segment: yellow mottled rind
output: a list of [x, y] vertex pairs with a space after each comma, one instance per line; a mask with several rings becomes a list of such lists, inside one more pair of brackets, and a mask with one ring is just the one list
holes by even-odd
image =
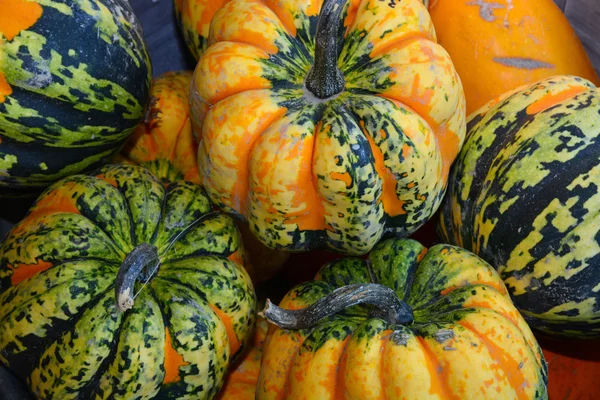
[[304, 308], [341, 286], [362, 283], [378, 283], [394, 289], [397, 296], [412, 308], [415, 322], [405, 325], [395, 324], [370, 316], [371, 309], [363, 305], [352, 307], [303, 330], [286, 330], [271, 326], [266, 340], [257, 390], [257, 400], [302, 399], [306, 400], [351, 399], [513, 399], [547, 399], [547, 367], [540, 348], [527, 324], [512, 303], [500, 276], [490, 265], [466, 250], [448, 245], [436, 245], [428, 251], [417, 242], [407, 239], [393, 240], [389, 239], [377, 245], [367, 259], [350, 258], [337, 260], [324, 266], [313, 281], [294, 287], [283, 299], [280, 306], [289, 309]]
[[490, 262], [501, 274], [517, 306], [534, 328], [558, 335], [600, 337], [600, 242], [598, 238], [600, 199], [597, 188], [600, 184], [600, 92], [588, 81], [573, 76], [556, 76], [516, 90], [485, 106], [470, 116], [467, 140], [451, 173], [449, 194], [444, 203], [440, 231], [444, 239], [473, 251]]
[[[250, 278], [241, 264], [243, 251], [241, 239], [232, 219], [213, 210], [201, 187], [184, 181], [164, 185], [144, 168], [126, 165], [110, 165], [100, 170], [97, 176], [74, 175], [54, 184], [39, 198], [26, 217], [13, 228], [0, 248], [0, 360], [22, 379], [37, 397], [48, 399], [96, 398], [100, 399], [135, 398], [147, 399], [169, 395], [184, 399], [211, 399], [223, 384], [228, 366], [250, 338], [254, 322], [255, 296]], [[142, 242], [156, 246], [160, 262], [156, 270], [149, 266], [150, 280], [137, 280], [133, 308], [123, 313], [116, 308], [115, 285], [118, 271], [126, 256]], [[182, 360], [174, 365], [165, 358], [174, 354]]]
[[410, 0], [390, 4], [375, 0], [347, 2], [343, 18], [347, 30], [337, 63], [345, 78], [345, 91], [329, 99], [319, 100], [303, 86], [313, 61], [316, 24], [322, 1], [234, 1], [215, 8], [208, 38], [210, 45], [202, 53], [194, 74], [191, 107], [193, 127], [200, 142], [198, 157], [201, 179], [212, 201], [222, 209], [247, 218], [254, 234], [269, 247], [297, 251], [325, 248], [348, 254], [365, 254], [384, 236], [409, 236], [436, 211], [444, 194], [449, 167], [462, 144], [465, 131], [465, 107], [462, 87], [448, 54], [436, 43], [434, 29], [426, 9], [420, 1]]

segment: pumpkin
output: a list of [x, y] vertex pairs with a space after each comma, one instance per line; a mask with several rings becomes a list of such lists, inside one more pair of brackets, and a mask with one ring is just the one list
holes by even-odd
[[489, 101], [517, 87], [559, 74], [571, 74], [591, 80], [596, 84], [600, 82], [583, 46], [566, 17], [552, 0], [506, 0], [484, 1], [460, 0], [429, 0], [429, 9], [439, 42], [450, 54], [463, 83], [466, 98], [467, 116]]
[[367, 258], [345, 258], [326, 264], [319, 272], [315, 280], [295, 287], [284, 297], [279, 308], [268, 302], [262, 314], [277, 327], [268, 330], [257, 389], [257, 399], [359, 399], [496, 398], [547, 399], [546, 365], [541, 351], [530, 329], [511, 302], [503, 282], [493, 268], [470, 252], [454, 246], [440, 244], [427, 249], [413, 239], [388, 239], [378, 243]]
[[256, 387], [260, 369], [260, 365], [266, 334], [267, 334], [268, 324], [266, 320], [261, 317], [257, 318], [253, 344], [248, 347], [248, 351], [237, 361], [226, 377], [225, 383], [222, 389], [216, 397], [217, 400], [255, 400]]
[[123, 0], [93, 0], [82, 2], [69, 0], [59, 3], [36, 0], [3, 0], [0, 4], [0, 196], [19, 196], [36, 195], [51, 183], [69, 175], [93, 169], [111, 160], [142, 118], [148, 101], [151, 78], [151, 65], [140, 26], [128, 2]]
[[[147, 110], [145, 119], [137, 128], [114, 161], [118, 162], [143, 166], [167, 184], [181, 179], [200, 184], [200, 178], [196, 160], [198, 144], [192, 133], [189, 111], [189, 90], [192, 75], [191, 71], [166, 72], [154, 80], [151, 92], [150, 106]], [[266, 247], [251, 233], [247, 223], [236, 219], [236, 223], [244, 241], [247, 258], [245, 266], [255, 283], [259, 283], [272, 277], [283, 265], [289, 257], [289, 253], [270, 249]]]
[[572, 341], [567, 340], [551, 342], [552, 341], [541, 342], [543, 352], [548, 365], [548, 389], [549, 399], [574, 400], [593, 400], [596, 396], [600, 387], [598, 379], [600, 375], [600, 341], [596, 340], [583, 343], [576, 343]]
[[223, 5], [232, 0], [173, 0], [177, 24], [188, 49], [196, 61], [208, 46], [208, 40], [210, 29], [210, 23], [214, 15]]
[[198, 145], [192, 134], [191, 124], [189, 116], [189, 89], [192, 75], [192, 71], [172, 71], [164, 74], [154, 79], [151, 91], [150, 103], [144, 119], [133, 133], [115, 161], [141, 165], [165, 182], [173, 182], [179, 180], [186, 180], [199, 184], [200, 182], [196, 159]]
[[448, 194], [442, 207], [439, 229], [443, 240], [471, 250], [498, 269], [517, 307], [532, 327], [548, 334], [600, 338], [600, 249], [598, 241], [600, 196], [597, 189], [600, 184], [600, 91], [589, 81], [574, 76], [558, 76], [546, 79], [509, 93], [497, 102], [489, 104], [470, 116], [466, 143], [452, 169]]
[[255, 313], [255, 296], [252, 284], [241, 263], [242, 246], [240, 237], [231, 218], [212, 209], [201, 187], [185, 181], [178, 181], [165, 186], [143, 167], [109, 164], [94, 175], [73, 175], [54, 184], [40, 196], [26, 217], [9, 232], [0, 250], [0, 360], [25, 382], [36, 397], [46, 399], [182, 398], [211, 399], [222, 386], [228, 366], [250, 338]]
[[426, 221], [438, 207], [445, 190], [448, 169], [462, 143], [465, 130], [464, 97], [460, 81], [445, 50], [435, 42], [435, 33], [425, 6], [418, 0], [384, 2], [377, 0], [325, 0], [284, 1], [230, 1], [216, 12], [211, 22], [210, 44], [195, 68], [191, 103], [192, 125], [200, 140], [198, 159], [202, 183], [211, 199], [220, 209], [246, 218], [253, 233], [268, 247], [296, 251], [308, 251], [321, 248], [349, 254], [365, 254], [384, 236], [408, 236]]

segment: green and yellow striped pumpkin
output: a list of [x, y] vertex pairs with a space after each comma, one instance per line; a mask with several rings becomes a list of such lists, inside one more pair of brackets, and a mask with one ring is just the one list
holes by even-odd
[[443, 239], [473, 251], [498, 269], [516, 305], [533, 328], [552, 334], [582, 337], [600, 337], [600, 191], [600, 92], [593, 84], [581, 78], [570, 76], [555, 76], [516, 90], [470, 115], [466, 142], [451, 172], [448, 193], [443, 205], [440, 232]]
[[95, 176], [74, 175], [55, 183], [40, 196], [26, 217], [10, 231], [0, 250], [0, 360], [25, 382], [36, 397], [42, 399], [131, 399], [176, 398], [211, 399], [221, 387], [231, 360], [250, 338], [255, 318], [255, 295], [251, 281], [242, 265], [242, 244], [233, 219], [213, 210], [201, 187], [183, 180], [166, 185], [144, 168], [125, 165], [108, 165]]
[[384, 236], [407, 236], [421, 226], [437, 209], [445, 190], [448, 168], [461, 147], [465, 131], [465, 107], [462, 86], [446, 51], [436, 43], [434, 28], [422, 1], [336, 0], [229, 1], [214, 14], [210, 26], [209, 46], [201, 57], [195, 70], [192, 97], [192, 124], [200, 140], [199, 163], [202, 181], [211, 200], [220, 208], [248, 219], [253, 232], [269, 247], [297, 251], [325, 248], [349, 254], [365, 254]]
[[354, 258], [339, 259], [324, 266], [313, 281], [296, 286], [283, 298], [279, 308], [268, 303], [263, 313], [268, 320], [279, 326], [270, 328], [266, 339], [256, 395], [259, 400], [407, 399], [412, 400], [439, 399], [547, 399], [547, 370], [543, 355], [530, 329], [513, 304], [499, 275], [487, 263], [466, 250], [448, 245], [435, 245], [428, 250], [416, 241], [408, 239], [390, 239], [379, 243], [366, 259]]
[[51, 183], [69, 175], [96, 168], [113, 157], [142, 118], [148, 101], [151, 78], [151, 66], [140, 26], [127, 0], [3, 0], [0, 4], [0, 196], [36, 195]]

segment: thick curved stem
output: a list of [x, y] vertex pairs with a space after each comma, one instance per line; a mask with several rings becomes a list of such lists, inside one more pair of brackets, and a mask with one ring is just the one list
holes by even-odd
[[349, 307], [359, 304], [368, 304], [377, 307], [376, 316], [385, 320], [392, 324], [398, 324], [407, 325], [413, 323], [413, 312], [409, 305], [400, 299], [392, 289], [380, 284], [356, 284], [341, 287], [304, 309], [292, 310], [284, 309], [272, 304], [268, 299], [262, 314], [270, 322], [284, 329], [304, 329], [312, 327], [322, 319], [333, 315]]
[[316, 97], [320, 99], [326, 99], [340, 93], [344, 90], [345, 84], [344, 76], [337, 66], [338, 50], [338, 33], [343, 22], [342, 17], [344, 6], [347, 0], [325, 0], [323, 4], [317, 25], [317, 30], [315, 40], [315, 58], [314, 63], [307, 76], [305, 84], [307, 89]]
[[157, 247], [146, 243], [142, 243], [133, 249], [127, 256], [119, 269], [115, 284], [115, 293], [118, 309], [123, 312], [133, 307], [134, 301], [133, 295], [135, 282], [140, 278], [144, 280], [148, 280], [151, 274], [155, 272], [156, 268], [160, 262]]

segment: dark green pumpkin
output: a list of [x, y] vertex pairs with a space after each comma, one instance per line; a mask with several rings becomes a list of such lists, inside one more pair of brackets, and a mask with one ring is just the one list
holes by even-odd
[[159, 179], [141, 167], [108, 165], [96, 176], [74, 175], [56, 183], [45, 191], [24, 219], [11, 230], [0, 250], [0, 360], [28, 384], [31, 391], [40, 399], [127, 399], [178, 398], [211, 399], [223, 383], [229, 363], [245, 344], [254, 324], [255, 296], [251, 281], [241, 264], [242, 244], [233, 220], [221, 213], [213, 212], [201, 187], [181, 180], [164, 186]]
[[583, 337], [600, 337], [600, 127], [600, 91], [588, 81], [573, 76], [555, 76], [508, 94], [496, 103], [487, 105], [470, 116], [466, 143], [452, 169], [448, 194], [443, 205], [440, 231], [443, 239], [473, 251], [498, 269], [516, 305], [533, 328], [552, 334]]
[[151, 66], [140, 26], [128, 2], [124, 0], [103, 0], [52, 2], [17, 0], [7, 0], [0, 3], [0, 71], [0, 196], [14, 196], [39, 191], [53, 182], [68, 175], [95, 168], [112, 158], [142, 118], [148, 100], [151, 80]]

